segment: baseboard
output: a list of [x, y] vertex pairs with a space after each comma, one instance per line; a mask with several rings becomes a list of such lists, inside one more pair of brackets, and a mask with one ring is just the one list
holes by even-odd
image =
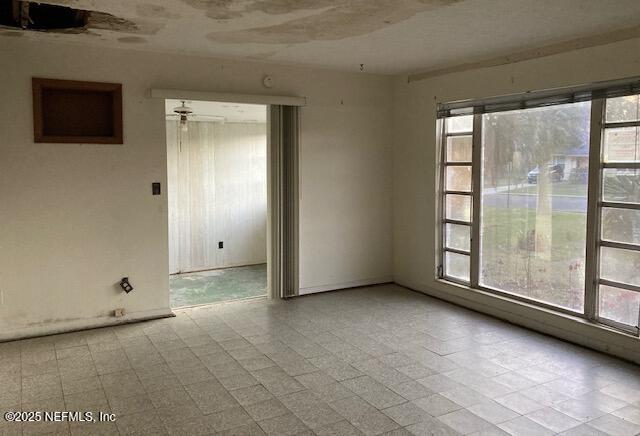
[[170, 308], [158, 309], [144, 311], [133, 312], [118, 318], [111, 316], [106, 316], [74, 320], [35, 326], [29, 326], [17, 329], [0, 331], [0, 342], [10, 341], [70, 332], [125, 324], [153, 319], [171, 317], [176, 316]]
[[630, 361], [640, 364], [640, 342], [639, 338], [581, 318], [550, 310], [498, 295], [483, 291], [473, 290], [453, 284], [437, 282], [433, 285], [412, 282], [408, 280], [396, 279], [396, 284], [454, 304], [545, 334]]
[[299, 289], [298, 295], [305, 295], [322, 292], [365, 286], [375, 285], [389, 283], [393, 282], [393, 276], [386, 276], [384, 277], [358, 280], [350, 282], [309, 287]]

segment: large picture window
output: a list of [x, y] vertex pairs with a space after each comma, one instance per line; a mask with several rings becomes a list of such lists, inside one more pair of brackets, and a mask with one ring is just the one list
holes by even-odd
[[590, 118], [590, 103], [585, 102], [573, 104], [487, 114], [482, 116], [482, 154], [481, 171], [482, 177], [480, 235], [480, 284], [576, 311], [582, 311], [584, 304], [586, 225]]
[[640, 315], [640, 95], [600, 96], [594, 93], [587, 98], [549, 98], [541, 104], [532, 104], [528, 101], [498, 105], [483, 103], [458, 112], [472, 114], [452, 116], [454, 111], [438, 112], [441, 119], [442, 155], [441, 187], [442, 244], [439, 259], [439, 277], [475, 288], [498, 293], [560, 311], [574, 314], [637, 334]]

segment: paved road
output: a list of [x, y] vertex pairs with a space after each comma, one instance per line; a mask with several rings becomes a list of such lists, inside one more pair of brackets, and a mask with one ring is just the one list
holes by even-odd
[[[499, 207], [504, 208], [508, 207], [513, 208], [531, 208], [535, 209], [537, 206], [537, 196], [528, 194], [510, 194], [497, 192], [499, 193], [483, 194], [483, 205], [488, 206]], [[552, 207], [553, 211], [575, 212], [582, 212], [586, 213], [587, 207], [587, 197], [565, 196], [560, 196], [556, 195], [552, 197]]]

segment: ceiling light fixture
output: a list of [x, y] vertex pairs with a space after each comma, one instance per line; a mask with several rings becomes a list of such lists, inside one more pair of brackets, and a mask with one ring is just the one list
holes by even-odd
[[184, 100], [181, 101], [181, 106], [175, 107], [173, 111], [178, 114], [180, 118], [180, 123], [181, 129], [184, 133], [188, 130], [187, 119], [188, 115], [192, 114], [193, 110], [185, 104]]

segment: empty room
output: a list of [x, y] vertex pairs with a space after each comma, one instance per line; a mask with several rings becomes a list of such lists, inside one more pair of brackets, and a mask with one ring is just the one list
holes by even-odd
[[167, 192], [168, 204], [170, 295], [172, 308], [259, 297], [266, 295], [267, 279], [267, 243], [266, 239], [267, 221], [266, 146], [267, 142], [265, 105], [176, 100], [167, 99], [165, 104], [167, 124]]
[[0, 405], [0, 435], [500, 435], [635, 436], [640, 434], [640, 5], [637, 0], [298, 0], [113, 0], [0, 0]]

